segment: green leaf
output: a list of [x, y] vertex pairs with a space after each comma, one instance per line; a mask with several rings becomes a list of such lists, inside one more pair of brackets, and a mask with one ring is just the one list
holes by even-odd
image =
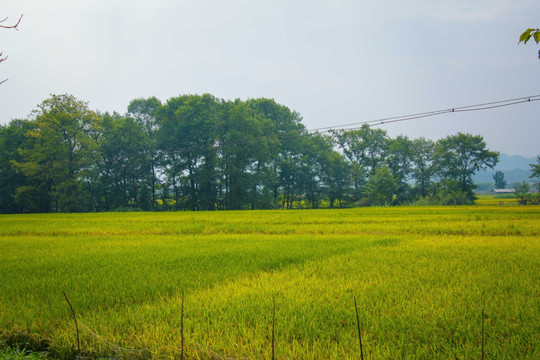
[[518, 43], [524, 42], [522, 43], [526, 44], [527, 43], [531, 36], [531, 34], [534, 29], [530, 28], [531, 29], [528, 29], [524, 32], [521, 35]]
[[534, 34], [534, 38], [537, 44], [540, 43], [540, 31], [537, 29]]

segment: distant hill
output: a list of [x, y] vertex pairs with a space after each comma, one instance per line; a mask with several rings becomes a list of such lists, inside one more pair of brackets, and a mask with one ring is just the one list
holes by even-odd
[[531, 169], [529, 165], [536, 162], [536, 157], [530, 158], [517, 155], [512, 155], [512, 156], [502, 153], [500, 156], [500, 160], [496, 167], [493, 169], [476, 173], [473, 179], [476, 183], [493, 183], [494, 181], [493, 176], [496, 171], [502, 171], [504, 174], [508, 185], [518, 182], [527, 181], [532, 181], [529, 177], [531, 174]]
[[502, 153], [500, 156], [500, 160], [496, 167], [496, 170], [505, 171], [519, 169], [525, 170], [530, 172], [530, 167], [529, 165], [536, 162], [536, 157], [529, 158], [517, 155], [512, 155], [512, 156]]

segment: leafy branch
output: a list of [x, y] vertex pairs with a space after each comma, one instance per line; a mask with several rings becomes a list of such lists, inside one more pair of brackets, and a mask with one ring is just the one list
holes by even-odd
[[[534, 39], [537, 44], [540, 44], [540, 29], [536, 28], [530, 28], [521, 34], [518, 44], [522, 42], [525, 44], [532, 38]], [[540, 58], [540, 49], [539, 51], [539, 60]]]

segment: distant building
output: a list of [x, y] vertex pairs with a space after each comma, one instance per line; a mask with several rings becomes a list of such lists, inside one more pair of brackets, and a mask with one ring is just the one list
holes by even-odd
[[514, 189], [494, 189], [493, 188], [492, 193], [497, 194], [511, 194], [515, 193], [516, 190]]

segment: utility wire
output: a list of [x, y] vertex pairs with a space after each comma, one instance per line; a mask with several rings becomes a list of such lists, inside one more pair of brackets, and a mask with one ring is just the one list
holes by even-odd
[[[509, 106], [521, 103], [527, 102], [540, 101], [540, 99], [529, 99], [531, 100], [522, 101], [499, 105], [486, 107], [470, 109], [455, 109], [454, 110], [449, 112], [468, 112], [485, 110], [503, 107]], [[391, 123], [410, 120], [420, 118], [420, 117], [416, 117], [414, 118], [407, 118], [394, 120], [381, 123], [382, 126], [382, 124]], [[421, 117], [426, 117], [427, 116], [423, 116]], [[374, 125], [378, 125], [380, 124], [376, 124]], [[435, 114], [438, 115], [440, 114]]]
[[531, 96], [509, 99], [471, 105], [419, 113], [393, 117], [351, 123], [312, 129], [307, 131], [312, 132], [325, 133], [339, 130], [343, 131], [350, 130], [355, 130], [366, 124], [372, 126], [380, 125], [397, 122], [406, 121], [457, 112], [468, 112], [485, 110], [509, 106], [528, 102], [539, 101], [540, 99], [540, 94]]

